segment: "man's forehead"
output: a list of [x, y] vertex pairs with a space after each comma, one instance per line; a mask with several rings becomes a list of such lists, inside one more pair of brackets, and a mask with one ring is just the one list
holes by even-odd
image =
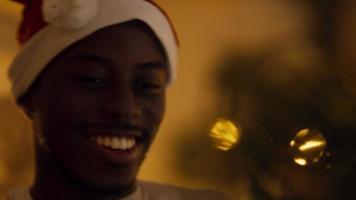
[[[75, 63], [87, 63], [85, 64], [91, 63], [100, 64], [104, 66], [107, 65], [111, 65], [115, 66], [117, 64], [116, 63], [112, 61], [111, 57], [106, 54], [104, 54], [100, 52], [90, 52], [80, 51], [78, 52], [73, 52], [67, 56], [65, 61]], [[165, 60], [159, 59], [155, 60], [154, 60], [146, 62], [137, 62], [134, 67], [134, 69], [143, 71], [144, 70], [153, 70], [166, 71], [168, 74], [168, 64]]]
[[[79, 70], [93, 70], [108, 73], [112, 73], [111, 76], [116, 76], [115, 73], [123, 73], [127, 75], [139, 76], [148, 75], [158, 75], [166, 81], [163, 82], [168, 82], [169, 72], [167, 60], [157, 46], [151, 41], [152, 46], [146, 49], [138, 46], [128, 51], [129, 46], [119, 47], [120, 44], [109, 47], [104, 44], [96, 45], [95, 40], [90, 45], [86, 45], [87, 41], [81, 41], [82, 44], [74, 46], [65, 51], [60, 55], [54, 61], [48, 68], [54, 73], [70, 73]], [[109, 38], [109, 43], [112, 43]], [[142, 44], [148, 44], [143, 42]], [[127, 74], [128, 71], [131, 74]]]

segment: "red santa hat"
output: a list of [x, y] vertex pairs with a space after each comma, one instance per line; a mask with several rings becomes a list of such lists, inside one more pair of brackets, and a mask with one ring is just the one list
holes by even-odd
[[25, 5], [23, 12], [23, 19], [18, 32], [18, 40], [22, 47], [9, 68], [9, 77], [12, 84], [12, 91], [16, 101], [25, 94], [37, 77], [52, 59], [69, 46], [81, 39], [104, 27], [125, 22], [136, 19], [143, 21], [152, 29], [162, 44], [166, 52], [169, 62], [170, 82], [174, 79], [177, 60], [178, 42], [174, 29], [166, 13], [156, 4], [152, 1], [148, 0], [14, 0]]

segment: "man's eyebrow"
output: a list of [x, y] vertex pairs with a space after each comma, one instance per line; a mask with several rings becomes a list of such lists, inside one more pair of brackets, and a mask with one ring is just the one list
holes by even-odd
[[[115, 65], [116, 64], [104, 55], [93, 53], [80, 53], [73, 56], [71, 57], [73, 58], [85, 61], [92, 61], [99, 62], [107, 64]], [[147, 69], [161, 69], [166, 70], [168, 69], [168, 65], [166, 62], [158, 61], [149, 61], [151, 62], [146, 62], [140, 63], [135, 66], [135, 68], [140, 70]]]
[[102, 55], [93, 53], [78, 53], [80, 54], [76, 54], [71, 57], [73, 59], [78, 59], [84, 61], [91, 61], [103, 63], [109, 64], [113, 64], [113, 62], [109, 59]]
[[149, 62], [139, 63], [140, 64], [136, 65], [136, 69], [142, 70], [149, 69], [158, 69], [167, 70], [168, 68], [167, 63], [158, 61], [151, 61], [153, 62]]

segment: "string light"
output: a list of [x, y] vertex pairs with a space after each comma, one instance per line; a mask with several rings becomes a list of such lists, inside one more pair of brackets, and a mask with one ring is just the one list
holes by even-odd
[[220, 118], [215, 121], [215, 122], [212, 126], [212, 127], [209, 134], [212, 141], [214, 147], [219, 150], [226, 151], [230, 150], [239, 143], [241, 136], [240, 132], [236, 125], [231, 121], [226, 119]]

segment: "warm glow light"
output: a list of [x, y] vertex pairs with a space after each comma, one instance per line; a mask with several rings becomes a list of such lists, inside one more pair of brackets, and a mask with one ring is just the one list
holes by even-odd
[[22, 5], [21, 4], [9, 1], [0, 1], [0, 9], [1, 15], [8, 17], [19, 17], [21, 13], [22, 7]]
[[302, 151], [307, 151], [313, 148], [316, 148], [324, 145], [325, 144], [324, 141], [307, 141], [306, 143], [300, 146], [299, 145], [299, 150]]
[[4, 166], [0, 165], [0, 186], [6, 182], [7, 176], [7, 172]]
[[309, 129], [304, 129], [300, 130], [297, 134], [297, 137], [303, 137], [307, 135], [309, 131]]
[[326, 141], [324, 137], [318, 130], [306, 128], [299, 131], [297, 133], [293, 139], [291, 140], [290, 145], [293, 155], [293, 159], [298, 165], [305, 166], [313, 163], [317, 163], [323, 155], [326, 148]]
[[241, 135], [236, 125], [232, 122], [228, 120], [224, 119], [217, 119], [215, 123], [213, 125], [210, 131], [210, 137], [213, 143], [214, 147], [220, 150], [225, 151], [231, 150], [231, 149], [239, 143]]
[[294, 158], [294, 161], [298, 164], [302, 166], [303, 166], [307, 165], [307, 161], [305, 159], [301, 158]]

